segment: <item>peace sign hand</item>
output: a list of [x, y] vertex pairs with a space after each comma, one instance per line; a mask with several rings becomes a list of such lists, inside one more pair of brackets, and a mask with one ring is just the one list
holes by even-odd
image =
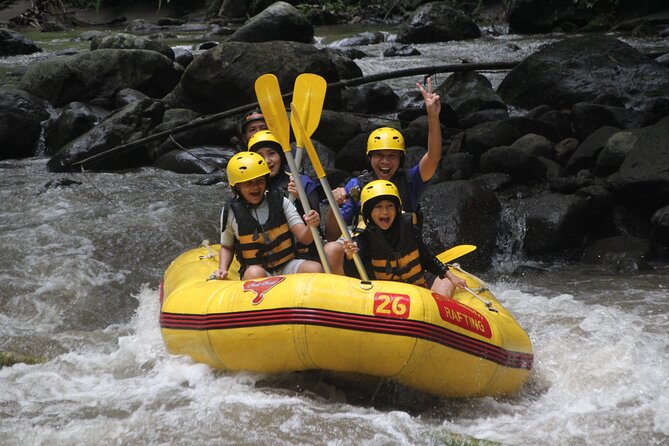
[[428, 116], [432, 116], [440, 114], [441, 107], [440, 96], [437, 94], [432, 92], [432, 81], [431, 77], [427, 77], [427, 91], [420, 83], [416, 83], [416, 85], [423, 96]]

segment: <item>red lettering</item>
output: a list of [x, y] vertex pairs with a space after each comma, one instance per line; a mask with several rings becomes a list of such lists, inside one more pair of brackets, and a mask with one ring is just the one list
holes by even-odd
[[486, 318], [480, 313], [473, 309], [458, 302], [451, 298], [445, 298], [441, 295], [438, 299], [433, 292], [432, 295], [437, 305], [442, 320], [453, 324], [459, 327], [490, 339], [492, 336], [491, 328]]

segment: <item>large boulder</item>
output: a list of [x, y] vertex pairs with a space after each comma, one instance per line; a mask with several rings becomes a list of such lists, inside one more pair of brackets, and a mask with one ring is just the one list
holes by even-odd
[[473, 244], [478, 247], [477, 251], [458, 261], [466, 267], [482, 270], [489, 268], [496, 249], [497, 233], [501, 215], [501, 205], [493, 192], [472, 181], [465, 181], [459, 180], [439, 183], [427, 189], [420, 201], [424, 216], [423, 234], [425, 243], [433, 248], [434, 254], [458, 244]]
[[141, 50], [100, 49], [95, 51], [80, 54], [73, 56], [60, 57], [46, 60], [31, 66], [18, 84], [21, 88], [38, 97], [45, 99], [55, 106], [60, 107], [74, 101], [89, 102], [94, 99], [102, 98], [112, 102], [116, 93], [123, 88], [131, 88], [142, 92], [153, 98], [160, 98], [172, 90], [179, 80], [181, 73], [169, 58], [155, 51]]
[[285, 2], [280, 1], [273, 4], [252, 18], [230, 36], [230, 41], [249, 42], [265, 42], [279, 40], [295, 41], [305, 43], [310, 43], [313, 41], [314, 33], [313, 25], [293, 6]]
[[[102, 153], [121, 145], [140, 139], [149, 135], [157, 124], [161, 122], [164, 111], [164, 107], [161, 102], [153, 99], [146, 99], [128, 105], [105, 119], [89, 131], [67, 144], [50, 159], [47, 165], [48, 169], [53, 172], [61, 172], [68, 171], [74, 168], [73, 163], [77, 162]], [[151, 161], [144, 146], [130, 151], [113, 153], [85, 165], [87, 170], [112, 170], [146, 165]]]
[[560, 25], [567, 23], [579, 26], [584, 26], [598, 14], [601, 14], [607, 2], [575, 2], [571, 0], [515, 0], [509, 3], [506, 17], [510, 28], [515, 33], [541, 33], [550, 32]]
[[645, 128], [628, 131], [634, 140], [629, 143], [633, 146], [622, 163], [618, 172], [608, 177], [608, 182], [612, 189], [615, 196], [636, 206], [651, 212], [669, 202], [669, 144], [667, 144], [667, 135], [669, 135], [669, 117], [666, 117], [656, 124]]
[[[257, 102], [254, 86], [257, 77], [267, 73], [273, 73], [277, 76], [282, 92], [286, 93], [292, 91], [295, 79], [299, 74], [307, 72], [321, 75], [329, 82], [339, 81], [339, 76], [335, 65], [329, 57], [327, 52], [303, 43], [280, 41], [259, 43], [225, 42], [197, 57], [185, 70], [178, 88], [164, 99], [171, 108], [184, 107], [203, 113], [214, 113]], [[339, 107], [340, 90], [329, 90], [325, 100]]]
[[587, 224], [592, 221], [589, 206], [588, 199], [582, 196], [550, 193], [544, 193], [519, 201], [520, 207], [518, 214], [525, 216], [524, 226], [526, 230], [522, 241], [522, 249], [529, 254], [543, 254], [573, 246], [581, 241], [591, 226]]
[[88, 131], [104, 118], [109, 115], [109, 111], [100, 107], [79, 102], [72, 102], [62, 109], [58, 115], [51, 118], [46, 122], [45, 141], [45, 150], [47, 154], [53, 154], [69, 142]]
[[13, 30], [5, 29], [0, 28], [0, 57], [30, 54], [42, 51], [33, 41]]
[[462, 12], [448, 6], [446, 2], [432, 2], [421, 6], [415, 11], [408, 21], [401, 25], [397, 34], [397, 41], [401, 43], [417, 43], [440, 42], [455, 40], [475, 39], [481, 36], [481, 32], [477, 25]]
[[[495, 93], [489, 80], [484, 75], [471, 71], [469, 72], [461, 72], [450, 75], [443, 84], [438, 87], [437, 93], [444, 96], [446, 101], [450, 105], [460, 121], [467, 121], [467, 117], [473, 113], [479, 112], [483, 110], [494, 109], [498, 109], [503, 110], [503, 117], [507, 116], [506, 111], [506, 106], [499, 96]], [[449, 124], [453, 127], [453, 122]]]
[[41, 132], [41, 121], [48, 119], [47, 104], [43, 101], [22, 90], [16, 89], [0, 89], [0, 159], [20, 158], [32, 156], [36, 153], [37, 145]]
[[557, 108], [568, 107], [579, 102], [591, 102], [604, 91], [617, 98], [627, 107], [640, 107], [652, 98], [669, 95], [669, 69], [617, 39], [604, 35], [587, 35], [582, 37], [570, 38], [550, 45], [529, 56], [513, 69], [500, 84], [496, 92], [509, 104], [527, 108], [531, 108], [544, 104], [553, 106]]

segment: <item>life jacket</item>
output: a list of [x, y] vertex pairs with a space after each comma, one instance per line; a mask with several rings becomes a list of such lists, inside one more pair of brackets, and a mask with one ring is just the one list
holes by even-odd
[[[286, 263], [295, 258], [295, 242], [292, 233], [289, 228], [283, 209], [283, 202], [284, 196], [280, 190], [275, 190], [267, 193], [265, 198], [268, 202], [269, 210], [268, 220], [264, 224], [260, 224], [253, 216], [242, 199], [236, 198], [231, 201], [229, 205], [236, 219], [238, 227], [238, 238], [235, 242], [235, 249], [237, 257], [241, 265], [241, 274], [249, 265], [260, 265], [265, 269], [271, 272], [281, 269]], [[228, 216], [224, 216], [225, 223]]]
[[375, 225], [367, 226], [366, 230], [370, 262], [374, 278], [378, 280], [385, 280], [398, 281], [421, 286], [426, 286], [418, 244], [413, 234], [414, 222], [411, 214], [400, 214], [399, 219], [399, 241], [393, 246], [387, 241], [382, 230]]
[[[406, 214], [412, 215], [414, 225], [421, 227], [423, 222], [422, 213], [419, 203], [416, 203], [416, 209], [413, 208], [410, 199], [407, 172], [405, 169], [399, 169], [395, 174], [391, 181], [397, 187], [402, 203], [402, 211]], [[373, 172], [365, 170], [356, 178], [359, 184], [360, 191], [370, 182], [377, 179]], [[363, 221], [363, 220], [361, 215], [357, 215], [357, 221], [353, 224], [354, 227], [358, 226], [362, 229], [364, 225], [359, 223]]]
[[[296, 241], [296, 254], [297, 258], [320, 261], [319, 256], [315, 243], [305, 244]], [[291, 195], [288, 191], [289, 175], [285, 173], [281, 173], [271, 180], [268, 186], [268, 190], [281, 190], [284, 197], [292, 199]], [[301, 174], [300, 177], [307, 196], [321, 185], [309, 177]], [[296, 199], [294, 204], [299, 215], [301, 216], [305, 213], [300, 199]], [[320, 213], [319, 209], [315, 210]], [[319, 226], [318, 230], [321, 231]]]

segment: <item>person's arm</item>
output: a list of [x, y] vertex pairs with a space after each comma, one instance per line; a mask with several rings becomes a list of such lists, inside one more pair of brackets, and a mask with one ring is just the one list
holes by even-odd
[[226, 246], [221, 245], [219, 256], [219, 268], [214, 273], [217, 279], [223, 280], [228, 276], [228, 272], [234, 253], [234, 249]]
[[298, 242], [307, 245], [313, 242], [313, 236], [309, 227], [309, 226], [313, 226], [317, 228], [320, 224], [320, 215], [313, 209], [302, 217], [300, 217], [294, 205], [286, 198], [283, 198], [283, 208], [289, 228]]
[[[332, 191], [336, 202], [339, 206], [340, 212], [344, 221], [347, 225], [351, 224], [356, 211], [359, 212], [355, 204], [348, 196], [349, 189], [357, 184], [357, 180], [353, 179], [343, 188], [337, 188]], [[328, 241], [332, 241], [337, 240], [342, 234], [341, 230], [338, 225], [336, 217], [331, 207], [329, 207], [326, 215], [325, 226], [325, 235]]]
[[439, 95], [432, 92], [432, 84], [431, 77], [427, 79], [428, 89], [426, 90], [418, 82], [417, 85], [424, 99], [428, 118], [428, 137], [427, 152], [421, 159], [419, 163], [420, 175], [424, 182], [429, 181], [434, 175], [439, 165], [442, 154], [442, 135], [439, 117], [441, 109], [441, 104]]

